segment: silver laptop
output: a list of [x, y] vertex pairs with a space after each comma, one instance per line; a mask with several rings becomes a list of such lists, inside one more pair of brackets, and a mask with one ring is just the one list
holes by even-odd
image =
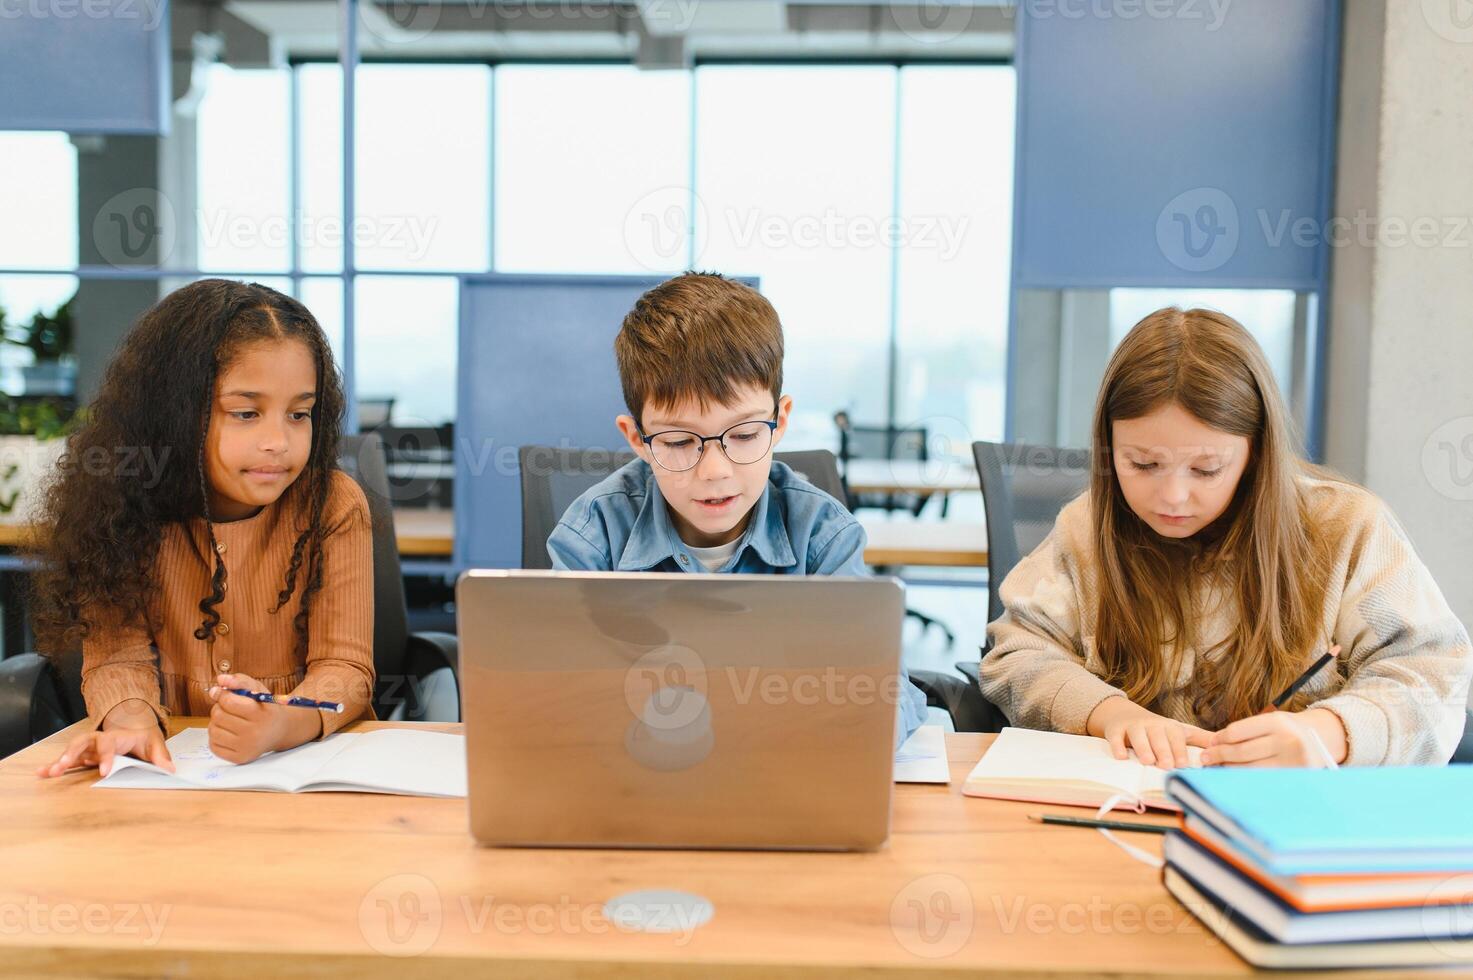
[[468, 753], [470, 826], [477, 841], [492, 845], [845, 850], [878, 848], [888, 837], [904, 587], [893, 578], [498, 571], [468, 571], [457, 583], [460, 674]]

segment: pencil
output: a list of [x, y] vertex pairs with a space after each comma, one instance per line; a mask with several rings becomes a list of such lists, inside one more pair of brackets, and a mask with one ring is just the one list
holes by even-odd
[[1166, 825], [1075, 817], [1051, 814], [1036, 815], [1031, 813], [1028, 819], [1046, 824], [1098, 828], [1149, 833], [1164, 834], [1173, 827]]
[[1334, 659], [1336, 647], [1325, 653], [1301, 675], [1273, 701], [1273, 709], [1279, 709], [1317, 673], [1327, 664]]

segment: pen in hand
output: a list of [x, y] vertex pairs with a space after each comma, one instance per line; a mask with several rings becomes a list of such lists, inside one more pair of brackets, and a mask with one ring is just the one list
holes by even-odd
[[235, 688], [212, 688], [212, 691], [235, 694], [258, 702], [313, 709], [336, 713], [343, 713], [343, 704], [295, 696], [278, 696], [265, 692], [258, 692]]

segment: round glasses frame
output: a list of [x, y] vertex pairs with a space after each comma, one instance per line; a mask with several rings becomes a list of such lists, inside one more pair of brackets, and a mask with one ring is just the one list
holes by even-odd
[[[687, 430], [672, 429], [664, 430], [647, 435], [640, 431], [640, 438], [649, 449], [655, 462], [668, 472], [684, 472], [695, 468], [703, 457], [708, 442], [717, 442], [726, 458], [736, 465], [748, 465], [758, 462], [767, 456], [772, 444], [772, 436], [778, 426], [776, 418], [767, 420], [750, 420], [736, 423], [716, 435], [706, 436]], [[761, 454], [751, 460], [742, 460], [734, 459], [725, 439], [733, 430], [755, 424], [766, 425], [768, 432], [768, 441]], [[687, 467], [672, 467], [662, 460], [653, 443], [656, 438], [673, 434], [687, 435], [698, 442], [695, 459]]]

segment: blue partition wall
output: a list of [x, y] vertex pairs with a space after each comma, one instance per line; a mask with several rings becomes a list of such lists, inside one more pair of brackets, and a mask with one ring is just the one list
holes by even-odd
[[[1323, 229], [1331, 204], [1340, 9], [1335, 0], [1238, 0], [1222, 5], [1183, 2], [1145, 5], [1138, 16], [1063, 16], [1064, 7], [1022, 0], [1017, 54], [1018, 92], [1014, 269], [1017, 288], [1183, 287], [1321, 289], [1328, 257]], [[1295, 234], [1295, 223], [1309, 219], [1316, 233]]]
[[1018, 376], [1018, 298], [1021, 290], [1108, 290], [1117, 287], [1292, 290], [1312, 298], [1305, 321], [1307, 450], [1316, 459], [1322, 443], [1327, 300], [1340, 37], [1340, 0], [1236, 0], [1222, 4], [1182, 0], [1140, 5], [1068, 5], [1045, 0], [1019, 0], [1014, 228], [1008, 383]]
[[616, 449], [624, 444], [613, 420], [625, 411], [612, 346], [624, 316], [641, 294], [663, 281], [663, 277], [610, 276], [492, 275], [463, 278], [460, 298], [459, 384], [455, 447], [455, 566], [459, 569], [521, 566], [521, 503], [516, 448], [527, 444]]
[[58, 130], [78, 134], [114, 134], [165, 135], [170, 97], [170, 11], [168, 0], [80, 0], [73, 4], [15, 4], [10, 16], [0, 15], [0, 130]]

